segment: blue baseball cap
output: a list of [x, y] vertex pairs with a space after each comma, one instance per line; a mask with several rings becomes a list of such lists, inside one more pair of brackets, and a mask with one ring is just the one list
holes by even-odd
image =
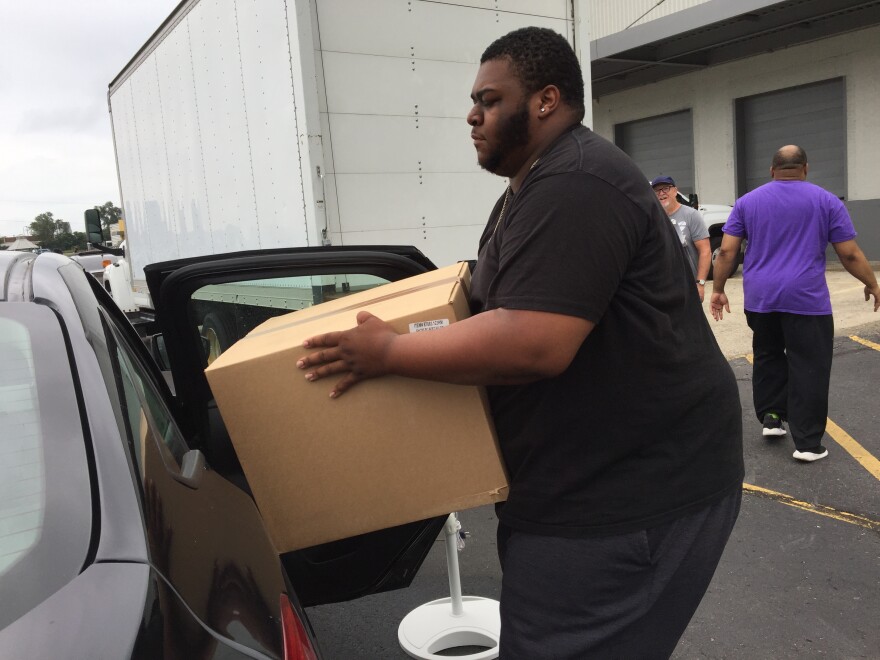
[[663, 184], [667, 184], [672, 186], [676, 186], [674, 179], [670, 176], [659, 176], [652, 180], [650, 184], [652, 188], [658, 185]]

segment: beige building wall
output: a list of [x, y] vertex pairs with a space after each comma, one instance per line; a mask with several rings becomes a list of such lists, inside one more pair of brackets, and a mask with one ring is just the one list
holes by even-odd
[[[694, 127], [695, 186], [703, 202], [732, 204], [735, 199], [735, 147], [734, 102], [738, 98], [839, 77], [845, 78], [847, 117], [847, 171], [849, 200], [875, 200], [880, 198], [880, 177], [877, 172], [876, 154], [880, 152], [880, 26], [867, 29], [718, 66], [672, 78], [650, 85], [603, 97], [593, 102], [593, 127], [596, 132], [613, 141], [615, 124], [691, 108]], [[768, 170], [773, 151], [777, 145], [768, 146]]]

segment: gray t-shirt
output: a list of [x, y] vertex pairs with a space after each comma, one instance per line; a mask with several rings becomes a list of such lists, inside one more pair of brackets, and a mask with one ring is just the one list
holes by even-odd
[[679, 237], [681, 243], [684, 248], [695, 277], [697, 273], [699, 254], [694, 242], [709, 237], [709, 233], [702, 216], [698, 210], [688, 206], [682, 205], [673, 213], [669, 217]]

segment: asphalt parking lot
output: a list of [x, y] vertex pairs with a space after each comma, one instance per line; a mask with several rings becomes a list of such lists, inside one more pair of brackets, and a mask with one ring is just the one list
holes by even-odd
[[[880, 650], [880, 442], [877, 385], [880, 381], [880, 313], [873, 315], [860, 294], [861, 286], [845, 273], [828, 272], [836, 327], [828, 432], [824, 442], [831, 456], [814, 464], [802, 464], [792, 459], [793, 446], [789, 438], [765, 441], [751, 402], [751, 357], [741, 304], [741, 280], [732, 279], [728, 288], [733, 313], [716, 327], [719, 342], [737, 377], [743, 409], [746, 474], [742, 510], [733, 534], [708, 592], [679, 645], [673, 658], [879, 658]], [[404, 616], [419, 605], [449, 595], [444, 543], [440, 538], [410, 588], [341, 604], [311, 608], [308, 612], [327, 660], [391, 659], [408, 658], [397, 644], [397, 627]], [[500, 595], [500, 573], [496, 555], [494, 510], [489, 506], [460, 513], [460, 520], [471, 536], [459, 558], [463, 594], [497, 599]]]

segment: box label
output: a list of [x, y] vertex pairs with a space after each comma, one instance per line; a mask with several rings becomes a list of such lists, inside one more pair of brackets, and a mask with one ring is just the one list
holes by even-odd
[[435, 330], [449, 326], [449, 319], [435, 319], [437, 320], [422, 321], [409, 324], [409, 332], [412, 333]]

